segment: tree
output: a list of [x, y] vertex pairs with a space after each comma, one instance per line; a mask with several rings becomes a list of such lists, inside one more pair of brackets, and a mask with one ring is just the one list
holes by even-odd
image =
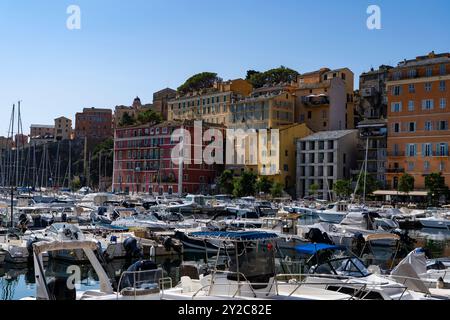
[[256, 88], [260, 88], [267, 84], [267, 85], [295, 81], [299, 73], [292, 69], [287, 68], [283, 66], [278, 67], [280, 68], [271, 69], [262, 73], [250, 69], [247, 73], [247, 80]]
[[244, 171], [241, 176], [234, 181], [234, 187], [233, 194], [237, 197], [251, 196], [255, 195], [256, 187], [256, 183], [257, 175], [250, 171]]
[[194, 75], [194, 76], [191, 77], [182, 85], [177, 89], [179, 93], [185, 94], [189, 92], [196, 91], [198, 91], [202, 89], [209, 88], [213, 86], [215, 82], [219, 82], [223, 80], [217, 76], [217, 73], [205, 72]]
[[277, 198], [282, 197], [283, 193], [283, 184], [276, 182], [275, 182], [270, 190], [270, 192], [273, 198]]
[[219, 187], [220, 191], [226, 194], [232, 194], [234, 189], [233, 172], [230, 170], [224, 170], [220, 176], [219, 179]]
[[433, 173], [425, 177], [425, 186], [428, 191], [428, 195], [433, 204], [438, 204], [438, 201], [439, 203], [441, 197], [443, 197], [447, 199], [449, 195], [449, 189], [447, 185], [445, 183], [445, 179], [442, 175], [442, 173]]
[[317, 193], [320, 188], [320, 186], [316, 183], [311, 185], [310, 184], [309, 191], [310, 195], [314, 195], [312, 196], [317, 197]]
[[159, 113], [149, 109], [139, 113], [137, 117], [137, 121], [141, 124], [148, 124], [146, 123], [158, 124], [162, 122], [163, 120], [162, 115]]
[[268, 176], [262, 176], [260, 177], [259, 177], [256, 183], [256, 188], [258, 192], [261, 192], [267, 194], [271, 192], [271, 187], [272, 189], [273, 183], [266, 177]]
[[128, 112], [125, 112], [120, 120], [119, 125], [120, 127], [124, 127], [134, 125], [136, 123], [136, 119], [128, 114]]
[[333, 185], [333, 191], [338, 198], [347, 198], [351, 195], [352, 191], [351, 185], [351, 181], [347, 180], [337, 180]]
[[365, 174], [362, 174], [358, 185], [356, 190], [356, 194], [361, 195], [363, 195], [364, 191], [364, 182], [366, 182], [366, 186], [365, 191], [366, 196], [372, 194], [372, 193], [380, 188], [380, 182], [374, 178], [372, 174], [363, 173]]
[[400, 178], [398, 186], [398, 190], [407, 194], [408, 196], [410, 192], [414, 190], [414, 185], [415, 181], [414, 177], [408, 174], [409, 173], [404, 173]]

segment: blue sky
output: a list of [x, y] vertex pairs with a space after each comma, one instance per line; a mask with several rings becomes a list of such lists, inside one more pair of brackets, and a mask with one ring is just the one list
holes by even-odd
[[[405, 58], [412, 58], [432, 51], [450, 52], [450, 25], [448, 18], [450, 2], [446, 0], [431, 0], [427, 2], [415, 0], [380, 1], [348, 0], [343, 1], [325, 0], [306, 1], [298, 0], [132, 0], [128, 1], [110, 0], [0, 0], [0, 135], [7, 135], [11, 104], [21, 98], [24, 132], [28, 133], [30, 123], [51, 124], [54, 118], [63, 115], [74, 119], [75, 113], [85, 107], [113, 107], [119, 104], [129, 105], [137, 94], [144, 103], [151, 102], [153, 92], [166, 87], [177, 88], [189, 75], [204, 71], [215, 71], [224, 79], [243, 77], [248, 69], [264, 70], [282, 65], [295, 69], [301, 73], [327, 66], [331, 68], [348, 67], [353, 70], [357, 78], [360, 73], [381, 64], [394, 65]], [[370, 30], [366, 28], [367, 8], [371, 3], [381, 6], [382, 30]], [[73, 3], [81, 7], [81, 30], [66, 29], [67, 7]]]

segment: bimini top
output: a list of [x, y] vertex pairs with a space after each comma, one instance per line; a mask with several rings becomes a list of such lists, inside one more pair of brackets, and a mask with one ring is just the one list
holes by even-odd
[[320, 251], [325, 250], [343, 250], [346, 248], [342, 246], [331, 245], [327, 244], [314, 244], [309, 244], [296, 246], [296, 251], [303, 254], [308, 254], [313, 255]]
[[228, 231], [223, 232], [217, 231], [219, 232], [195, 232], [188, 234], [192, 237], [202, 239], [212, 239], [226, 241], [248, 241], [257, 240], [261, 241], [273, 239], [278, 238], [278, 235], [274, 233], [270, 233], [261, 231], [261, 232], [256, 231], [238, 232], [226, 232]]

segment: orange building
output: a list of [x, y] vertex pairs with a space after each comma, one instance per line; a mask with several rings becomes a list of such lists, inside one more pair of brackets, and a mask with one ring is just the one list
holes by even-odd
[[394, 189], [397, 189], [400, 176], [405, 172], [415, 177], [415, 189], [425, 189], [425, 178], [428, 174], [440, 172], [445, 176], [447, 185], [450, 185], [450, 163], [449, 154], [450, 134], [449, 130], [450, 110], [448, 103], [450, 99], [450, 53], [438, 54], [432, 52], [428, 55], [418, 57], [412, 60], [405, 60], [389, 71], [387, 86], [388, 96], [388, 126], [389, 134], [388, 138], [387, 185]]

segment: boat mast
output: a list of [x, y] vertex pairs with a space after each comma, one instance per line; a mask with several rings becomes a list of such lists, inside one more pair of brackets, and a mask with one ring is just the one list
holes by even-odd
[[[12, 160], [10, 163], [11, 167], [10, 174], [10, 199], [11, 203], [10, 222], [10, 227], [13, 228], [14, 226], [14, 216], [13, 212], [14, 208], [14, 200], [13, 202], [14, 190], [12, 180], [13, 164]], [[13, 107], [11, 119], [11, 124], [10, 129], [11, 127], [11, 139], [14, 139], [14, 128], [15, 108], [15, 104], [13, 104]], [[10, 159], [12, 156], [12, 144], [11, 146], [11, 150]]]
[[366, 150], [364, 166], [364, 183], [363, 200], [364, 205], [366, 201], [366, 192], [367, 176], [368, 158], [369, 140], [369, 136], [367, 137], [366, 146]]

